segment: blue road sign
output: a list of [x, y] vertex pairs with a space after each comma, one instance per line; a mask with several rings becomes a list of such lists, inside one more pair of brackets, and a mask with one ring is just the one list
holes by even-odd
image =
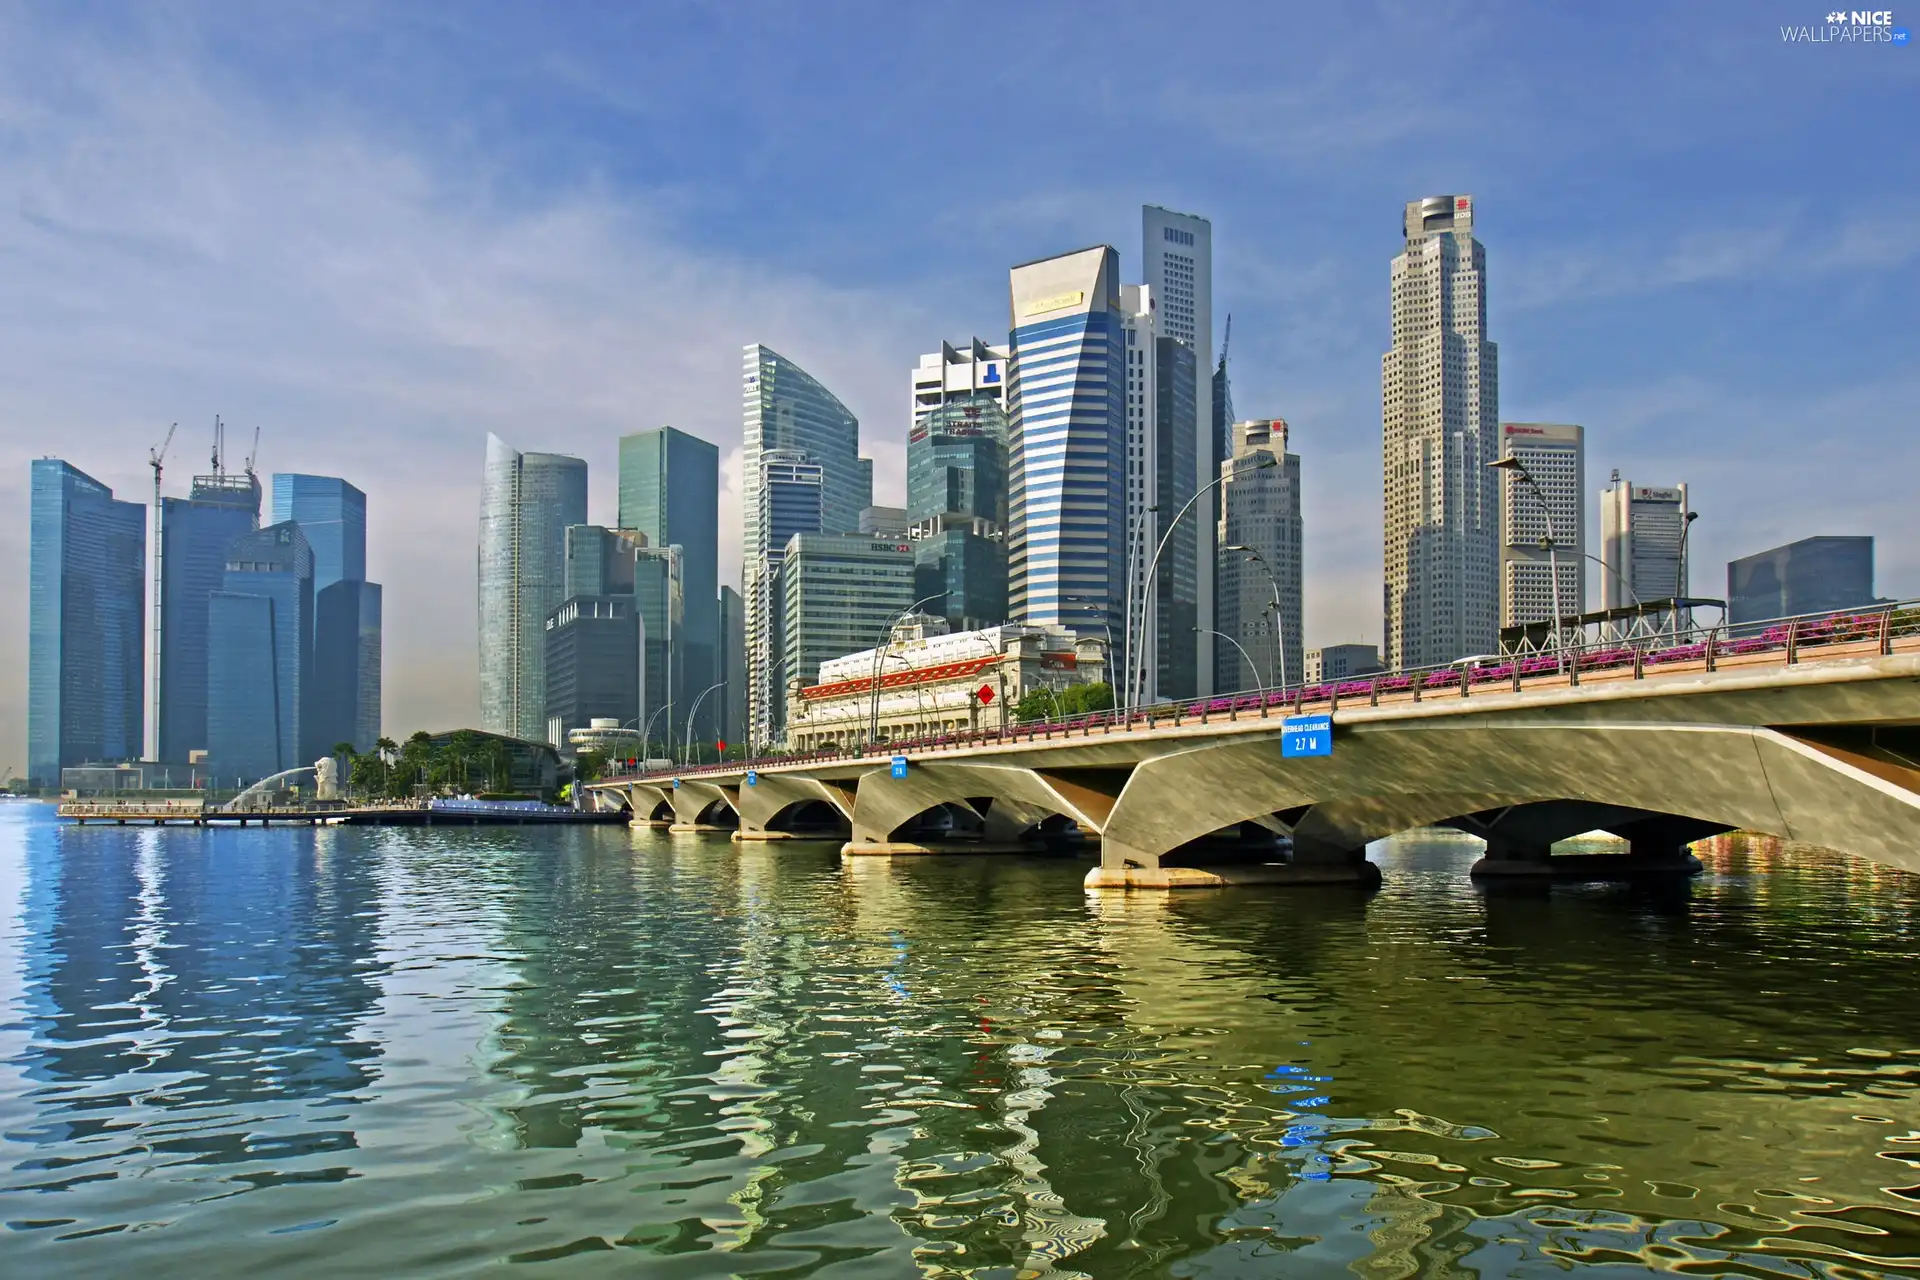
[[678, 790], [681, 786], [681, 781], [678, 777], [673, 780], [673, 787]]
[[1282, 754], [1285, 758], [1330, 756], [1332, 752], [1331, 715], [1314, 715], [1310, 716], [1287, 717], [1283, 721]]
[[757, 772], [750, 770], [745, 774], [745, 782], [748, 787], [757, 786]]
[[891, 777], [896, 780], [905, 779], [908, 775], [908, 758], [903, 755], [892, 756], [891, 767]]

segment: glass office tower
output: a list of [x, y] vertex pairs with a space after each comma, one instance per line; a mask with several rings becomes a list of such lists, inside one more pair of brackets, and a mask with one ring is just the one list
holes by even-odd
[[490, 433], [487, 443], [479, 537], [479, 633], [481, 728], [530, 741], [545, 740], [545, 622], [564, 601], [565, 530], [570, 525], [586, 525], [587, 464], [581, 459], [555, 454], [518, 452]]
[[222, 473], [193, 477], [188, 498], [163, 498], [161, 516], [161, 595], [157, 706], [159, 760], [174, 764], [186, 764], [192, 751], [208, 749], [207, 698], [209, 599], [223, 584], [228, 550], [235, 540], [258, 529], [262, 494], [254, 475]]
[[344, 741], [361, 753], [372, 749], [380, 734], [382, 593], [380, 586], [366, 581], [366, 499], [363, 492], [343, 479], [319, 475], [277, 474], [272, 477], [272, 522], [297, 522], [313, 553], [315, 592], [314, 684], [311, 712], [313, 739], [328, 747]]
[[313, 555], [298, 524], [290, 521], [269, 526], [235, 540], [228, 552], [222, 588], [209, 598], [207, 702], [209, 771], [220, 785], [244, 784], [315, 761], [334, 744], [317, 742], [308, 702], [313, 696]]
[[39, 458], [31, 463], [28, 625], [28, 775], [37, 785], [58, 786], [62, 767], [89, 762], [139, 759], [144, 746], [142, 625], [145, 600], [146, 506], [114, 499], [111, 489], [61, 460]]
[[276, 474], [272, 477], [271, 521], [276, 524], [291, 521], [298, 522], [313, 554], [316, 593], [339, 580], [366, 581], [366, 499], [363, 492], [341, 478], [300, 474]]
[[[642, 533], [650, 547], [678, 547], [683, 616], [674, 633], [673, 700], [682, 707], [690, 706], [708, 686], [724, 677], [717, 673], [719, 634], [718, 593], [718, 525], [719, 451], [714, 444], [671, 427], [629, 434], [620, 439], [618, 527]], [[717, 735], [724, 711], [714, 695], [703, 704], [694, 732], [707, 740]]]

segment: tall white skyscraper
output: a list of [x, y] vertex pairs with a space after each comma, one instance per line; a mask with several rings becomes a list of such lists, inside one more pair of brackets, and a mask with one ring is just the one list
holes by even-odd
[[1284, 420], [1245, 420], [1232, 426], [1233, 454], [1221, 467], [1221, 514], [1218, 532], [1218, 631], [1230, 640], [1208, 637], [1215, 648], [1219, 690], [1296, 685], [1303, 682], [1301, 465], [1299, 457], [1288, 451], [1288, 426]]
[[516, 451], [495, 435], [488, 434], [479, 535], [479, 656], [481, 729], [539, 742], [546, 737], [545, 621], [565, 600], [565, 529], [587, 523], [587, 463], [571, 456]]
[[1488, 464], [1499, 456], [1497, 346], [1486, 338], [1485, 249], [1473, 235], [1472, 196], [1450, 194], [1407, 203], [1404, 216], [1405, 249], [1391, 263], [1393, 347], [1382, 360], [1384, 509], [1383, 660], [1394, 670], [1447, 663], [1461, 657], [1494, 651], [1498, 627], [1499, 484]]
[[[1212, 378], [1214, 359], [1211, 311], [1212, 247], [1210, 220], [1149, 205], [1143, 207], [1142, 277], [1156, 307], [1158, 334], [1175, 340], [1193, 352], [1196, 370], [1191, 474], [1182, 486], [1187, 495], [1217, 478], [1220, 461], [1213, 439]], [[1213, 573], [1218, 500], [1216, 491], [1190, 514], [1198, 625], [1212, 627], [1216, 612]], [[1195, 677], [1200, 694], [1214, 689], [1212, 645], [1199, 644]]]
[[[1505, 423], [1501, 425], [1502, 455], [1517, 458], [1538, 487], [1538, 492], [1515, 471], [1501, 471], [1502, 500], [1500, 574], [1502, 627], [1550, 619], [1554, 612], [1554, 586], [1549, 564], [1557, 564], [1560, 611], [1564, 618], [1585, 612], [1584, 430], [1575, 424]], [[1542, 541], [1549, 535], [1554, 543], [1551, 558]]]
[[[1134, 620], [1130, 629], [1143, 655], [1141, 698], [1149, 701], [1198, 695], [1199, 649], [1206, 647], [1194, 627], [1214, 625], [1198, 616], [1197, 602], [1201, 572], [1185, 522], [1170, 539], [1173, 521], [1194, 493], [1194, 437], [1191, 426], [1200, 373], [1193, 348], [1160, 330], [1157, 301], [1150, 285], [1124, 285], [1121, 291], [1121, 314], [1125, 337], [1127, 392], [1127, 535], [1132, 573], [1128, 591]], [[1168, 539], [1148, 594], [1146, 582], [1152, 559], [1163, 538]], [[1198, 507], [1186, 515], [1186, 523], [1207, 518]]]
[[1609, 489], [1600, 492], [1601, 588], [1602, 608], [1610, 609], [1688, 595], [1689, 589], [1686, 554], [1688, 490], [1684, 483], [1673, 486], [1642, 486], [1623, 480], [1615, 471]]
[[[1158, 331], [1150, 285], [1122, 285], [1120, 310], [1125, 333], [1126, 369], [1126, 561], [1130, 568], [1126, 605], [1132, 610], [1127, 629], [1145, 655], [1145, 671], [1157, 672], [1158, 610], [1145, 594], [1145, 582], [1149, 561], [1159, 536], [1147, 514], [1157, 491], [1157, 450], [1151, 448], [1151, 425], [1157, 400], [1155, 347]], [[1149, 675], [1145, 700], [1155, 700], [1154, 680]]]

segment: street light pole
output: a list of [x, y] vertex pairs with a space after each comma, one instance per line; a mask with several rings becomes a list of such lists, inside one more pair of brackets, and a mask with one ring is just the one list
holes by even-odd
[[[1146, 610], [1151, 599], [1160, 558], [1184, 518], [1200, 499], [1233, 476], [1233, 472], [1228, 472], [1196, 491], [1178, 511], [1157, 545], [1143, 584], [1141, 608], [1143, 631]], [[1134, 656], [1134, 638], [1130, 632], [1126, 637], [1127, 660], [1129, 669], [1130, 705], [1133, 689], [1139, 684], [1144, 684], [1144, 662]], [[1264, 454], [1252, 469], [1265, 469], [1279, 466], [1279, 461], [1270, 454]]]
[[874, 647], [875, 656], [871, 676], [868, 746], [872, 747], [878, 736], [881, 671], [885, 649], [890, 641], [891, 631], [901, 620], [914, 614], [924, 605], [945, 596], [946, 591], [934, 593], [915, 602], [906, 609], [889, 620]]
[[1269, 578], [1272, 594], [1271, 610], [1273, 618], [1271, 637], [1272, 660], [1270, 664], [1269, 676], [1275, 688], [1283, 691], [1287, 688], [1282, 617], [1281, 593], [1276, 576], [1271, 567], [1256, 549], [1243, 544], [1232, 544], [1223, 549], [1242, 553], [1259, 565]]
[[1523, 482], [1532, 490], [1542, 507], [1547, 530], [1546, 541], [1549, 560], [1554, 616], [1553, 633], [1557, 670], [1564, 666], [1564, 638], [1562, 630], [1563, 616], [1557, 570], [1556, 539], [1551, 507], [1542, 489], [1517, 455], [1509, 455], [1487, 464], [1492, 469], [1516, 472]]
[[[1127, 533], [1125, 568], [1126, 575], [1125, 614], [1123, 625], [1123, 638], [1132, 636], [1136, 606], [1144, 615], [1144, 600], [1137, 606], [1135, 597], [1138, 557], [1138, 552], [1144, 549], [1144, 535], [1147, 524], [1146, 515], [1159, 512], [1158, 504], [1146, 506], [1134, 516], [1132, 526]], [[1118, 690], [1116, 703], [1123, 716], [1131, 710], [1130, 690]], [[1108, 632], [1108, 658], [1110, 673], [1113, 659], [1110, 626]], [[1125, 660], [1131, 663], [1131, 646], [1129, 642]]]
[[1226, 640], [1238, 650], [1255, 680], [1256, 692], [1264, 692], [1257, 667], [1241, 643], [1233, 637], [1215, 629], [1195, 626], [1192, 630], [1197, 633], [1216, 636]]
[[701, 704], [707, 695], [725, 686], [727, 681], [720, 681], [710, 686], [695, 699], [688, 714], [685, 738], [683, 744], [683, 753], [687, 766], [697, 762], [693, 757], [694, 750], [693, 727], [694, 719]]
[[[1693, 522], [1699, 518], [1699, 513], [1688, 509], [1684, 515], [1678, 551], [1678, 572], [1676, 596], [1684, 597], [1690, 594], [1688, 554], [1688, 542]], [[1674, 627], [1676, 640], [1678, 636], [1679, 608], [1676, 604], [1674, 611]], [[1689, 608], [1688, 615], [1688, 631], [1692, 630], [1691, 613]]]

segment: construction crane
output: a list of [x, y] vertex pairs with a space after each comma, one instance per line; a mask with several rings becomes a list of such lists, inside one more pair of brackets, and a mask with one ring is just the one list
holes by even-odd
[[260, 437], [260, 428], [256, 425], [252, 448], [245, 461], [244, 470], [249, 479], [254, 477]]
[[151, 706], [146, 735], [147, 759], [158, 760], [161, 689], [163, 551], [162, 504], [162, 477], [165, 458], [177, 428], [176, 422], [170, 425], [161, 444], [156, 448], [150, 448], [149, 464], [153, 473], [152, 544], [151, 552], [152, 580], [151, 670], [149, 680]]

